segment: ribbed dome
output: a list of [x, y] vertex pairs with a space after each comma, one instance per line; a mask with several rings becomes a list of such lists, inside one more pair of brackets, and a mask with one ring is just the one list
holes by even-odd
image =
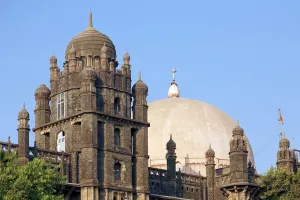
[[[195, 100], [183, 98], [167, 98], [167, 99], [155, 101], [149, 104], [148, 117], [150, 124], [148, 136], [149, 140], [149, 151], [151, 166], [164, 168], [166, 161], [158, 159], [164, 159], [165, 145], [169, 139], [170, 133], [176, 142], [177, 154], [177, 160], [182, 164], [177, 166], [187, 173], [193, 173], [197, 174], [200, 172], [203, 176], [205, 173], [205, 155], [210, 143], [214, 146], [214, 150], [216, 159], [216, 168], [229, 164], [229, 143], [232, 136], [232, 131], [238, 124], [225, 113], [217, 108], [207, 103]], [[254, 165], [254, 159], [252, 149], [248, 141], [248, 157]], [[189, 165], [185, 164], [187, 163], [192, 163]]]
[[29, 114], [25, 107], [25, 104], [22, 109], [19, 113], [18, 115], [18, 119], [29, 119]]
[[96, 30], [93, 26], [92, 19], [92, 13], [90, 13], [89, 25], [87, 29], [80, 33], [71, 40], [68, 45], [65, 54], [66, 59], [68, 58], [69, 52], [72, 46], [73, 45], [76, 50], [76, 55], [79, 56], [85, 56], [87, 57], [88, 55], [99, 56], [101, 55], [101, 49], [105, 43], [106, 46], [108, 50], [108, 57], [112, 58], [116, 58], [116, 50], [114, 45], [110, 38]]

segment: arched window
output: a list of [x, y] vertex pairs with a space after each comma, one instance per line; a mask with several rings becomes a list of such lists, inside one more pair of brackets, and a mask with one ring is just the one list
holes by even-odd
[[114, 100], [114, 109], [115, 113], [119, 113], [120, 111], [120, 98], [118, 97], [117, 96]]
[[65, 135], [63, 131], [59, 132], [57, 139], [57, 151], [60, 152], [65, 151]]
[[120, 147], [120, 129], [119, 128], [115, 128], [114, 133], [114, 143], [115, 147]]
[[114, 164], [114, 175], [115, 181], [120, 181], [121, 179], [121, 164], [118, 162]]

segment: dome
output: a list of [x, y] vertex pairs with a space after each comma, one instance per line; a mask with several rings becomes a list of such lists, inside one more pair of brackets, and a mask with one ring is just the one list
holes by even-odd
[[133, 85], [132, 90], [133, 93], [137, 93], [142, 92], [143, 94], [147, 94], [148, 92], [148, 86], [142, 81], [141, 77], [141, 73], [139, 71], [138, 77], [138, 81]]
[[57, 58], [53, 55], [55, 54], [53, 54], [50, 59], [50, 63], [57, 63]]
[[168, 150], [168, 148], [176, 148], [176, 143], [173, 141], [172, 136], [173, 135], [171, 135], [169, 140], [166, 146]]
[[92, 13], [90, 13], [89, 22], [89, 26], [84, 31], [80, 33], [71, 40], [68, 45], [65, 54], [66, 59], [68, 58], [69, 52], [72, 47], [72, 44], [76, 51], [76, 55], [79, 56], [86, 56], [91, 55], [96, 56], [96, 55], [100, 56], [101, 54], [101, 49], [105, 42], [107, 49], [108, 53], [108, 57], [112, 58], [116, 58], [116, 50], [114, 45], [110, 38], [108, 37], [104, 34], [98, 31], [93, 27], [92, 18]]
[[279, 143], [280, 147], [290, 147], [290, 142], [286, 137], [282, 137], [280, 140], [280, 145]]
[[[214, 106], [204, 102], [185, 98], [166, 98], [168, 99], [159, 100], [148, 104], [148, 121], [151, 123], [148, 131], [149, 147], [149, 152], [150, 158], [149, 163], [151, 167], [165, 168], [166, 161], [160, 159], [164, 159], [165, 145], [169, 139], [170, 133], [176, 142], [177, 154], [177, 161], [179, 161], [177, 168], [181, 168], [183, 172], [190, 173], [205, 175], [205, 155], [210, 143], [216, 148], [214, 148], [216, 163], [216, 168], [221, 168], [229, 164], [229, 152], [230, 148], [229, 143], [232, 137], [233, 129], [237, 126], [237, 122], [233, 120], [225, 113]], [[248, 148], [248, 158], [254, 165], [254, 156], [249, 142], [247, 142]]]
[[45, 85], [43, 84], [41, 85], [37, 88], [35, 92], [35, 96], [38, 96], [49, 97], [51, 93], [50, 89]]
[[208, 157], [215, 157], [215, 153], [211, 147], [211, 145], [207, 151], [206, 150], [205, 156]]
[[29, 114], [25, 107], [25, 105], [23, 105], [23, 107], [21, 111], [20, 111], [18, 115], [18, 119], [29, 119]]

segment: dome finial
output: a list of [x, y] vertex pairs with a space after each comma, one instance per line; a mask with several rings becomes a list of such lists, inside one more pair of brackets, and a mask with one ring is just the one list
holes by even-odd
[[138, 75], [138, 80], [141, 80], [141, 72], [139, 70]]
[[27, 109], [25, 107], [25, 102], [23, 105], [23, 109]]
[[92, 15], [92, 11], [90, 9], [89, 20], [89, 26], [87, 27], [93, 27]]
[[176, 69], [172, 69], [173, 77], [173, 81], [175, 81], [175, 73], [177, 72]]
[[168, 97], [171, 98], [175, 97], [179, 98], [180, 94], [178, 86], [176, 82], [175, 81], [175, 74], [177, 71], [176, 69], [172, 69], [173, 77], [173, 79], [170, 87], [168, 93]]

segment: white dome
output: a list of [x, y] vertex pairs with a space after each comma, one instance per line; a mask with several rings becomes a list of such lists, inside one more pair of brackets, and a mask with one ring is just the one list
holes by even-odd
[[[183, 98], [167, 98], [169, 99], [160, 100], [150, 103], [148, 113], [148, 120], [150, 123], [148, 138], [149, 138], [149, 153], [150, 157], [149, 162], [149, 166], [160, 168], [166, 168], [166, 162], [165, 158], [166, 150], [166, 145], [171, 133], [176, 145], [177, 162], [178, 160], [177, 168], [181, 168], [183, 172], [197, 174], [205, 175], [205, 153], [208, 149], [210, 143], [216, 155], [216, 168], [221, 168], [224, 166], [229, 165], [229, 143], [232, 136], [232, 131], [235, 126], [237, 126], [237, 122], [231, 119], [227, 114], [215, 107], [207, 103], [195, 100]], [[252, 149], [250, 144], [248, 141], [248, 159], [255, 165]]]

